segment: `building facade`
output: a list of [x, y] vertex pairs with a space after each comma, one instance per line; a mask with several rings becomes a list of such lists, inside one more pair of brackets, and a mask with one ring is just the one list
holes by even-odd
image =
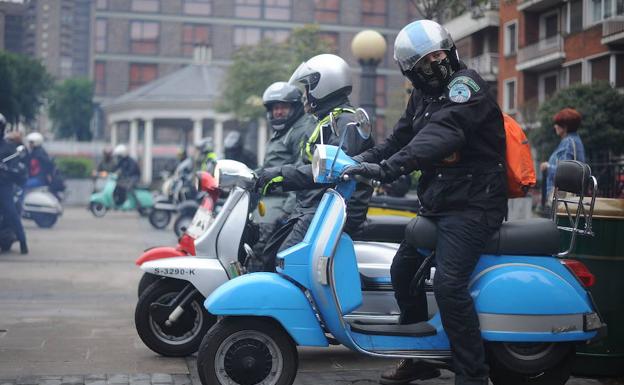
[[27, 7], [27, 0], [0, 0], [0, 50], [4, 50], [15, 53], [23, 53], [24, 26], [24, 20]]
[[498, 84], [499, 92], [498, 101], [504, 111], [514, 115], [526, 124], [534, 123], [537, 106], [560, 89], [576, 83], [590, 83], [596, 81], [607, 81], [616, 88], [624, 88], [624, 6], [621, 1], [601, 0], [511, 0], [500, 3], [499, 74]]

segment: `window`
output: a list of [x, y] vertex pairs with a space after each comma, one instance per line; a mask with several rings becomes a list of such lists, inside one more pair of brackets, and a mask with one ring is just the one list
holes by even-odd
[[108, 0], [97, 0], [96, 5], [96, 9], [103, 10], [107, 9], [108, 6], [107, 1]]
[[160, 9], [160, 1], [158, 0], [132, 0], [132, 3], [131, 8], [133, 11], [148, 12], [158, 12]]
[[95, 32], [95, 52], [105, 52], [107, 45], [107, 23], [106, 19], [96, 19]]
[[620, 0], [590, 0], [590, 15], [592, 23], [596, 23], [609, 18], [616, 15], [620, 15], [624, 14], [624, 3]]
[[321, 23], [337, 23], [339, 20], [339, 13], [340, 9], [339, 0], [315, 0], [315, 21]]
[[553, 72], [545, 74], [539, 76], [538, 91], [538, 101], [543, 102], [549, 98], [557, 91], [559, 82], [559, 76], [557, 72]]
[[504, 80], [504, 85], [503, 106], [504, 112], [511, 113], [515, 112], [516, 108], [516, 80], [514, 79]]
[[153, 80], [157, 78], [157, 64], [152, 64], [134, 63], [130, 65], [129, 90], [134, 89]]
[[235, 16], [245, 18], [254, 18], [259, 19], [261, 16], [261, 0], [236, 0], [235, 5]]
[[386, 0], [362, 0], [362, 24], [368, 26], [385, 26], [386, 24], [387, 7]]
[[590, 61], [591, 79], [592, 82], [599, 81], [610, 81], [610, 55], [606, 55], [601, 57], [594, 59]]
[[264, 17], [267, 19], [276, 20], [291, 20], [291, 0], [265, 0], [265, 13]]
[[97, 61], [95, 64], [94, 72], [95, 88], [95, 94], [100, 95], [105, 94], [105, 87], [106, 75], [105, 70], [106, 72], [105, 62]]
[[334, 32], [319, 32], [319, 38], [327, 44], [329, 53], [337, 54], [338, 50], [338, 33]]
[[573, 0], [569, 2], [569, 21], [568, 32], [571, 33], [582, 31], [583, 27], [583, 0]]
[[387, 100], [386, 95], [386, 77], [382, 75], [377, 75], [376, 80], [376, 91], [375, 100], [376, 108], [385, 108]]
[[616, 69], [615, 86], [619, 88], [624, 87], [624, 54], [619, 54], [617, 55], [616, 56]]
[[158, 52], [159, 32], [159, 25], [157, 22], [135, 21], [131, 21], [131, 52], [141, 54], [155, 54]]
[[198, 15], [210, 15], [212, 11], [212, 0], [185, 0], [183, 6], [183, 11], [185, 14]]
[[505, 56], [515, 55], [517, 51], [517, 21], [513, 21], [505, 25], [504, 34], [505, 32], [504, 41], [504, 52]]
[[60, 61], [60, 74], [62, 78], [67, 78], [71, 77], [72, 73], [73, 62], [71, 57], [63, 56]]
[[192, 56], [196, 45], [210, 46], [210, 27], [206, 25], [188, 24], [183, 25], [182, 40], [182, 49], [183, 55], [188, 56]]
[[577, 83], [581, 83], [582, 81], [582, 63], [578, 63], [567, 67], [568, 75], [568, 85], [571, 85]]
[[261, 38], [261, 31], [259, 28], [245, 27], [239, 27], [234, 29], [234, 46], [238, 48], [239, 47], [249, 45], [255, 45], [259, 43]]
[[265, 39], [270, 40], [276, 43], [281, 43], [285, 42], [288, 38], [290, 33], [289, 30], [271, 29], [267, 29], [269, 30], [264, 30], [262, 34], [262, 39]]

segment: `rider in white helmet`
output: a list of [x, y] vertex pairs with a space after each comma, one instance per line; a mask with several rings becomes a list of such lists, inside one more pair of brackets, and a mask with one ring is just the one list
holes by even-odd
[[29, 178], [25, 186], [26, 189], [50, 185], [51, 180], [54, 169], [54, 164], [43, 147], [44, 138], [42, 134], [38, 132], [32, 132], [26, 136], [25, 140], [29, 150], [30, 165], [29, 170]]
[[127, 146], [123, 144], [119, 144], [114, 148], [113, 153], [117, 163], [112, 172], [118, 172], [118, 177], [116, 187], [114, 193], [114, 197], [116, 205], [121, 205], [125, 200], [127, 194], [132, 194], [135, 199], [137, 207], [140, 209], [140, 202], [135, 194], [134, 190], [140, 179], [140, 170], [138, 164], [129, 154]]

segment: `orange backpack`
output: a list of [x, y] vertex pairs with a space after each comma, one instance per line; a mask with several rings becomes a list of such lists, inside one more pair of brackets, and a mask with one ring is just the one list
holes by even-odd
[[506, 138], [506, 166], [508, 185], [508, 198], [516, 198], [526, 196], [528, 189], [536, 184], [536, 176], [530, 148], [528, 140], [523, 130], [517, 122], [509, 115], [503, 113]]

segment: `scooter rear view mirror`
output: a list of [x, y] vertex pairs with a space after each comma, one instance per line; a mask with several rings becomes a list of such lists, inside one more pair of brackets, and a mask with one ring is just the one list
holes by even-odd
[[372, 130], [370, 119], [366, 111], [362, 108], [357, 108], [355, 114], [355, 120], [358, 132], [361, 137], [366, 140], [370, 137]]

